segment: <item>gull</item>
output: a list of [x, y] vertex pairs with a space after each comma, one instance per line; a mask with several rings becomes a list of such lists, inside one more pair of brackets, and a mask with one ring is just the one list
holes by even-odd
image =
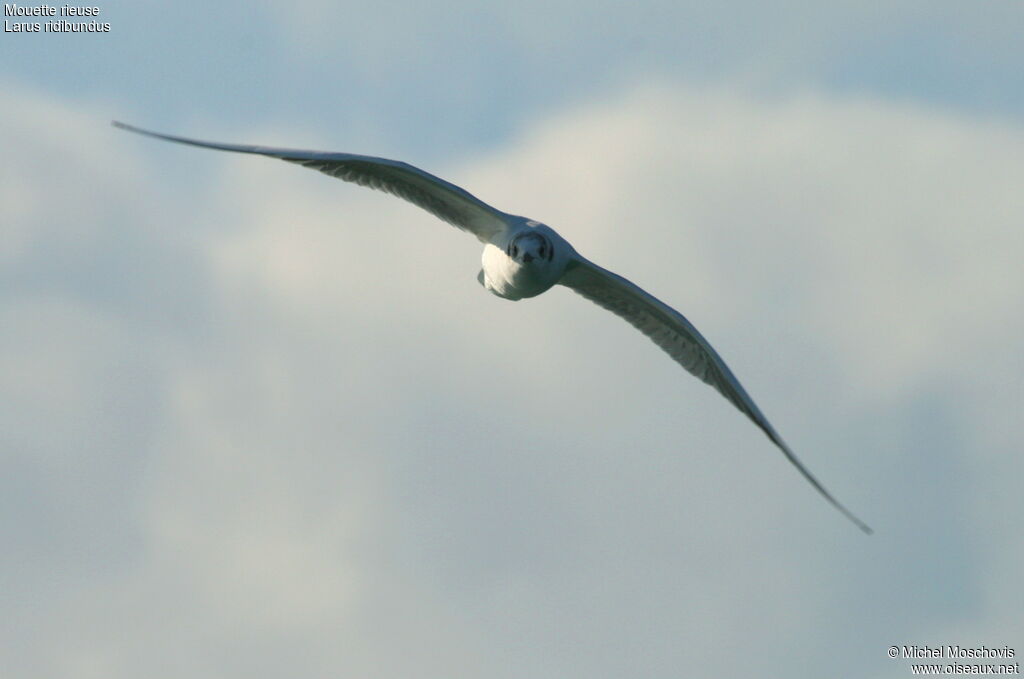
[[168, 141], [211, 149], [272, 157], [307, 167], [349, 182], [383, 191], [408, 201], [448, 223], [471, 234], [484, 244], [478, 282], [488, 291], [501, 298], [514, 301], [537, 296], [559, 283], [629, 322], [690, 373], [711, 386], [757, 425], [820, 494], [867, 535], [873, 530], [838, 502], [800, 461], [775, 430], [714, 348], [683, 315], [626, 279], [587, 260], [551, 227], [537, 221], [499, 211], [457, 186], [406, 163], [382, 158], [344, 153], [320, 152], [210, 142], [154, 132], [113, 120], [114, 127]]

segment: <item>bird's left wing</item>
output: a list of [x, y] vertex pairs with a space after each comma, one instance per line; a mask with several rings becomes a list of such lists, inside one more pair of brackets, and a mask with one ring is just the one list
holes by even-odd
[[626, 279], [600, 267], [579, 255], [575, 255], [565, 273], [559, 282], [599, 305], [623, 318], [653, 341], [688, 371], [716, 389], [750, 419], [780, 448], [787, 458], [823, 497], [866, 533], [872, 533], [871, 529], [839, 503], [804, 466], [778, 434], [719, 355], [708, 342], [684, 316]]
[[115, 121], [113, 125], [119, 128], [164, 140], [212, 149], [268, 156], [299, 164], [343, 180], [386, 192], [408, 201], [426, 210], [444, 221], [473, 234], [484, 244], [506, 229], [510, 216], [480, 200], [459, 187], [404, 162], [346, 153], [329, 153], [210, 142], [153, 132]]

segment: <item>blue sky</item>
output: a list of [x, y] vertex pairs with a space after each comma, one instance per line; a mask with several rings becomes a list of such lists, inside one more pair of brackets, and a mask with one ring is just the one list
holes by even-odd
[[[0, 396], [0, 608], [0, 663], [16, 677], [324, 676], [430, 677], [909, 676], [911, 661], [886, 657], [889, 645], [1022, 646], [1021, 450], [1024, 212], [1023, 8], [1017, 3], [802, 4], [528, 3], [486, 8], [463, 3], [387, 5], [111, 2], [99, 6], [109, 35], [3, 35], [0, 173]], [[170, 146], [111, 129], [112, 119], [201, 138], [368, 153], [407, 160], [459, 184], [499, 208], [548, 222], [588, 257], [632, 279], [684, 313], [717, 347], [789, 444], [833, 493], [878, 530], [867, 539], [822, 501], [756, 428], [627, 325], [562, 288], [514, 305], [477, 287], [479, 244], [409, 205], [286, 164]]]

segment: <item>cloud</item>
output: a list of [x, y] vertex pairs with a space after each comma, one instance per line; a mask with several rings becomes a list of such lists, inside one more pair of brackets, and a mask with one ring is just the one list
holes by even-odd
[[[515, 305], [488, 295], [475, 283], [479, 244], [409, 205], [284, 164], [166, 146], [106, 130], [101, 109], [15, 89], [4, 136], [15, 141], [0, 189], [15, 245], [4, 254], [2, 389], [11, 409], [4, 420], [5, 535], [15, 558], [5, 606], [20, 623], [3, 650], [5, 665], [28, 674], [128, 676], [248, 675], [593, 676], [704, 674], [739, 676], [783, 668], [787, 676], [817, 676], [838, 661], [854, 674], [893, 672], [884, 649], [934, 634], [941, 642], [998, 645], [1020, 637], [1016, 577], [1023, 554], [1005, 535], [1020, 508], [1014, 417], [1021, 405], [1015, 372], [1022, 300], [1019, 178], [1024, 130], [873, 99], [779, 98], [662, 83], [627, 89], [539, 120], [504, 148], [428, 168], [497, 206], [548, 222], [593, 260], [626, 275], [687, 314], [716, 346], [811, 469], [879, 531], [867, 540], [820, 500], [751, 424], [622, 321], [562, 289]], [[195, 162], [196, 176], [170, 169]], [[281, 137], [271, 129], [238, 138]]]
[[[348, 88], [371, 86], [375, 99], [408, 96], [404, 103], [417, 100], [416, 112], [445, 110], [471, 128], [495, 125], [477, 115], [504, 120], [511, 110], [532, 118], [552, 104], [560, 108], [590, 92], [652, 75], [713, 81], [721, 76], [791, 92], [810, 83], [837, 91], [891, 93], [973, 110], [1021, 111], [1021, 97], [1001, 85], [1013, 73], [1021, 55], [1013, 26], [1019, 10], [1010, 3], [992, 5], [983, 12], [963, 12], [959, 2], [907, 0], [890, 5], [885, 13], [858, 2], [764, 4], [750, 1], [677, 3], [647, 2], [626, 8], [613, 3], [544, 2], [528, 1], [483, 7], [456, 0], [424, 5], [331, 3], [320, 0], [298, 6], [268, 2], [250, 3], [248, 11], [271, 22], [278, 30], [271, 34], [285, 58], [294, 58], [310, 70], [326, 63]], [[407, 117], [407, 107], [394, 117], [397, 122]], [[335, 82], [323, 81], [323, 88], [337, 87]], [[434, 127], [445, 125], [432, 116]], [[385, 106], [377, 115], [391, 113]]]

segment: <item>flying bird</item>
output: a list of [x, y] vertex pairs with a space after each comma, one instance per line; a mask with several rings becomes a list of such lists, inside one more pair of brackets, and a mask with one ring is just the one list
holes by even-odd
[[210, 142], [153, 132], [115, 121], [118, 128], [169, 141], [211, 149], [266, 156], [292, 162], [356, 184], [387, 192], [421, 207], [442, 220], [473, 235], [484, 244], [478, 282], [491, 293], [504, 299], [517, 300], [537, 296], [559, 283], [626, 320], [655, 343], [686, 370], [714, 388], [758, 426], [821, 495], [866, 534], [873, 530], [838, 502], [806, 468], [785, 443], [713, 347], [684, 316], [628, 280], [589, 261], [547, 224], [502, 212], [459, 187], [404, 162], [354, 154], [306, 151]]

